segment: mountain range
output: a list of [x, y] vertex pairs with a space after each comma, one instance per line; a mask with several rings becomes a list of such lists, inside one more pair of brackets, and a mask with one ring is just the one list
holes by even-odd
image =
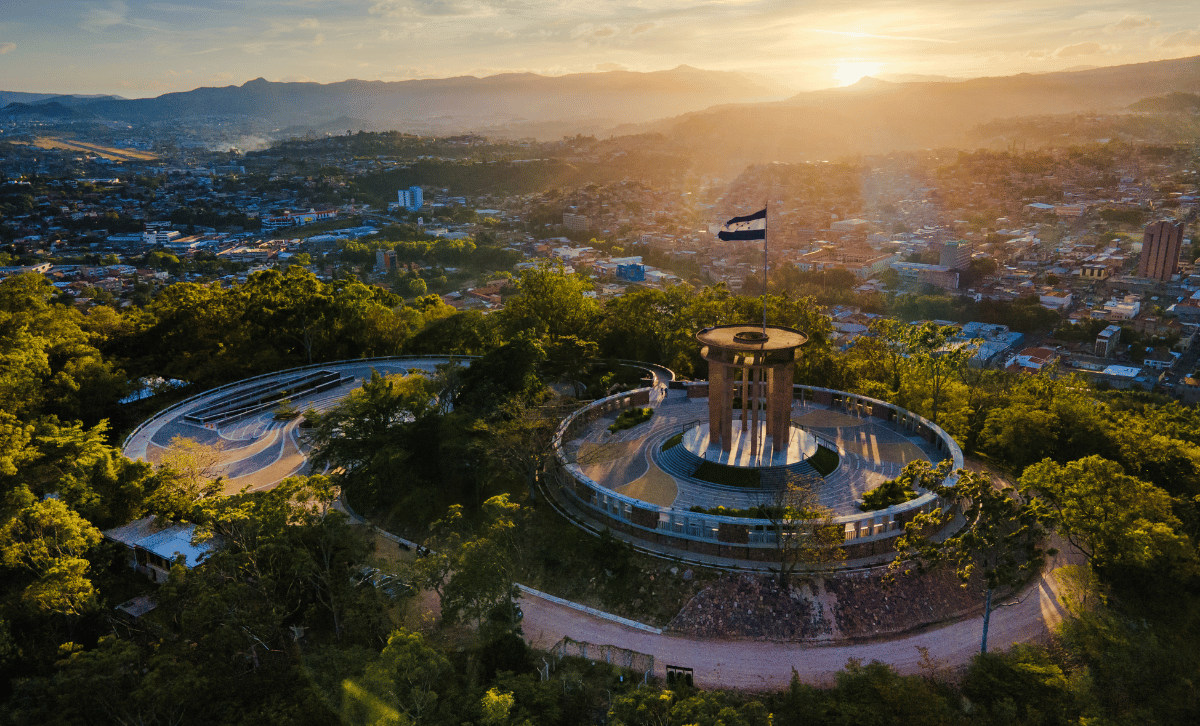
[[[238, 86], [203, 88], [142, 99], [101, 98], [70, 106], [82, 117], [137, 123], [155, 123], [224, 118], [254, 118], [277, 127], [317, 127], [344, 116], [379, 129], [426, 130], [441, 133], [476, 131], [522, 132], [524, 126], [554, 125], [598, 129], [625, 123], [650, 121], [724, 103], [783, 99], [790, 93], [785, 87], [746, 74], [711, 71], [682, 66], [671, 70], [645, 73], [618, 71], [548, 77], [530, 73], [389, 82], [352, 80], [326, 84], [307, 82], [272, 82], [259, 78]], [[31, 99], [15, 98], [10, 100], [31, 103]]]
[[554, 139], [573, 133], [618, 134], [660, 132], [672, 146], [722, 162], [788, 161], [917, 148], [978, 145], [979, 126], [1003, 119], [1061, 114], [1130, 113], [1130, 105], [1148, 97], [1200, 92], [1200, 57], [1064, 72], [967, 79], [891, 76], [899, 83], [868, 77], [851, 86], [790, 95], [782, 85], [746, 74], [700, 70], [686, 66], [650, 73], [619, 71], [547, 77], [530, 73], [389, 82], [352, 80], [329, 84], [278, 82], [257, 79], [236, 87], [204, 88], [141, 99], [0, 92], [1, 115], [118, 121], [134, 124], [223, 124], [252, 122], [276, 138], [329, 131], [394, 129], [436, 134], [475, 132], [497, 137]]
[[780, 102], [725, 105], [651, 123], [619, 128], [620, 133], [659, 132], [692, 154], [744, 163], [822, 159], [852, 154], [940, 147], [973, 148], [982, 144], [977, 132], [980, 126], [996, 120], [1074, 114], [1095, 115], [1129, 113], [1131, 105], [1148, 97], [1200, 92], [1200, 57], [1188, 58], [1068, 72], [977, 78], [971, 80], [891, 83], [868, 77], [851, 86], [797, 94]]

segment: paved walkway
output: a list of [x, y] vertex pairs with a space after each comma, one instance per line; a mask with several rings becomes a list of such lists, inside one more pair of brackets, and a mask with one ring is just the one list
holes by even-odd
[[[668, 472], [656, 460], [656, 451], [673, 435], [692, 422], [707, 420], [707, 398], [689, 399], [681, 389], [656, 395], [654, 416], [646, 423], [612, 434], [606, 428], [616, 419], [617, 411], [595, 419], [564, 447], [589, 478], [613, 490], [657, 505], [686, 511], [694, 506], [745, 509], [763, 504], [763, 490], [717, 485]], [[856, 502], [866, 492], [897, 476], [908, 462], [921, 459], [939, 461], [944, 455], [919, 437], [909, 435], [884, 420], [869, 416], [855, 416], [807, 401], [795, 401], [791, 419], [837, 445], [841, 458], [838, 469], [821, 480], [816, 491], [819, 503], [839, 516], [859, 512]]]

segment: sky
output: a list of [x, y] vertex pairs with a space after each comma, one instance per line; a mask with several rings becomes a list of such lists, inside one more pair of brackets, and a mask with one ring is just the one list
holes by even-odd
[[1200, 55], [1200, 9], [1195, 0], [1143, 0], [1139, 2], [1060, 0], [663, 0], [173, 0], [2, 0], [0, 12], [0, 90], [45, 93], [114, 94], [138, 98], [206, 86], [240, 85], [259, 76], [275, 81], [397, 80], [520, 72], [554, 75], [615, 70], [653, 71], [682, 66], [760, 74], [796, 91], [851, 84], [865, 75], [939, 75], [959, 78], [1045, 72]]

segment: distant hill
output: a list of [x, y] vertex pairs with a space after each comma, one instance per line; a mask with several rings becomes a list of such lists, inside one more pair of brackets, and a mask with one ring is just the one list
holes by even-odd
[[58, 102], [64, 106], [71, 107], [97, 100], [121, 99], [121, 96], [105, 95], [69, 95], [0, 91], [0, 109], [12, 103], [34, 104], [52, 102]]
[[47, 102], [33, 103], [12, 102], [0, 109], [0, 116], [19, 117], [38, 117], [63, 120], [68, 119], [85, 118], [86, 116], [76, 109], [69, 108], [58, 100], [45, 101]]
[[591, 127], [648, 121], [733, 101], [779, 100], [787, 95], [785, 88], [744, 74], [708, 71], [682, 66], [671, 70], [646, 73], [620, 71], [547, 77], [529, 73], [390, 82], [351, 80], [331, 84], [270, 82], [260, 78], [238, 86], [203, 88], [144, 99], [106, 99], [87, 102], [80, 107], [102, 118], [134, 123], [213, 118], [248, 117], [285, 127], [318, 128], [340, 117], [351, 117], [379, 128], [426, 129], [447, 133], [487, 129], [498, 136], [510, 127], [518, 131], [550, 122], [573, 122]]
[[1200, 112], [1200, 95], [1190, 93], [1174, 92], [1165, 95], [1143, 99], [1129, 106], [1130, 110], [1141, 112], [1158, 113], [1193, 113]]
[[1118, 113], [1148, 95], [1200, 92], [1200, 58], [1181, 59], [1069, 72], [982, 78], [953, 82], [890, 83], [869, 77], [849, 87], [802, 93], [780, 102], [728, 105], [626, 130], [659, 132], [700, 158], [707, 157], [712, 165], [819, 159], [859, 153], [880, 153], [895, 150], [971, 145], [970, 129], [993, 120], [1027, 116], [1093, 112]]

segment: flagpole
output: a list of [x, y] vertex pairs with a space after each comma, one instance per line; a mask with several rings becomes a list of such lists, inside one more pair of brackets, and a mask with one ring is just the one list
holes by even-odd
[[764, 217], [764, 268], [763, 272], [764, 280], [764, 285], [762, 301], [763, 309], [763, 316], [762, 331], [764, 335], [766, 334], [767, 320], [767, 301], [768, 267], [769, 263], [768, 252], [768, 242], [769, 234], [768, 230], [769, 210], [769, 197], [764, 204], [764, 210], [766, 214]]

